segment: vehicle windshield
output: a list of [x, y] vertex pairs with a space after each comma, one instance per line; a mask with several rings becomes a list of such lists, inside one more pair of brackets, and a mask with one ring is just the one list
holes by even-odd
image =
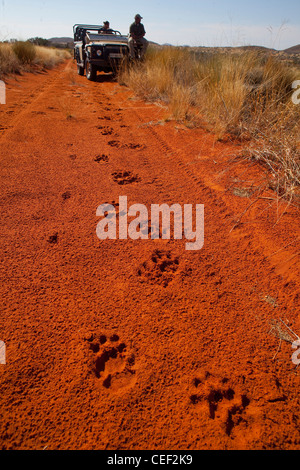
[[89, 33], [87, 34], [88, 40], [92, 41], [103, 40], [118, 41], [127, 39], [127, 36], [119, 34], [113, 34], [97, 33], [97, 35], [94, 31], [93, 33]]

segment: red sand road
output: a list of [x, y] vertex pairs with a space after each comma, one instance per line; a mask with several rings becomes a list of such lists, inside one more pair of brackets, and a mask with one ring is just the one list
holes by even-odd
[[[284, 341], [276, 356], [279, 339], [270, 334], [271, 320], [281, 318], [300, 335], [299, 298], [299, 214], [296, 208], [284, 202], [277, 203], [275, 195], [267, 189], [258, 200], [257, 189], [266, 185], [266, 174], [262, 168], [238, 158], [242, 146], [219, 141], [203, 129], [190, 129], [171, 121], [166, 122], [167, 110], [161, 106], [136, 100], [130, 91], [103, 75], [94, 83], [76, 75], [74, 63], [70, 61], [49, 72], [10, 79], [7, 85], [7, 104], [0, 107], [1, 189], [1, 306], [0, 339], [6, 343], [6, 365], [0, 365], [0, 445], [2, 449], [207, 449], [300, 449], [299, 373], [290, 359], [293, 351], [290, 343]], [[185, 251], [185, 240], [98, 240], [96, 209], [102, 203], [117, 203], [120, 195], [127, 195], [129, 204], [205, 204], [205, 245], [200, 251]]]

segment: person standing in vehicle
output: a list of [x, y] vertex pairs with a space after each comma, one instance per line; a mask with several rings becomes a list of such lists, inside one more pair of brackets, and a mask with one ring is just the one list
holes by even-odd
[[141, 58], [143, 58], [147, 49], [148, 45], [148, 41], [144, 37], [146, 33], [145, 30], [144, 26], [141, 22], [142, 17], [138, 14], [136, 15], [135, 16], [135, 22], [131, 24], [129, 32], [130, 32], [130, 37], [128, 41], [129, 48], [130, 50], [130, 54], [131, 58], [135, 58], [134, 46], [135, 44], [140, 45], [142, 45], [141, 56]]
[[112, 34], [113, 30], [109, 28], [110, 24], [109, 21], [105, 21], [103, 22], [103, 26], [98, 32], [98, 33], [105, 34]]

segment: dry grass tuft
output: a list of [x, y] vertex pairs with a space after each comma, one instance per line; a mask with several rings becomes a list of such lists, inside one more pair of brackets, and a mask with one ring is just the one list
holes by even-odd
[[19, 41], [12, 44], [12, 50], [21, 64], [32, 64], [36, 56], [36, 48], [33, 44], [28, 41], [24, 42], [25, 41]]
[[254, 50], [222, 53], [214, 51], [205, 52], [200, 50], [176, 47], [149, 48], [145, 63], [131, 65], [125, 64], [119, 76], [119, 81], [133, 89], [137, 96], [152, 101], [158, 100], [167, 104], [173, 119], [195, 126], [205, 123], [207, 128], [215, 133], [217, 138], [238, 139], [247, 143], [247, 151], [244, 155], [265, 165], [270, 171], [270, 187], [283, 197], [300, 198], [300, 148], [299, 141], [300, 105], [296, 106], [292, 101], [292, 83], [300, 77], [300, 69], [281, 60], [271, 53]]
[[36, 46], [29, 42], [18, 41], [18, 42], [10, 44], [11, 43], [0, 43], [0, 78], [2, 78], [13, 73], [21, 73], [24, 71], [29, 71], [37, 67], [51, 68], [71, 57], [70, 53], [66, 50], [44, 47], [40, 46]]
[[71, 57], [69, 52], [68, 50], [51, 48], [47, 47], [40, 46], [36, 46], [36, 52], [37, 52], [36, 56], [35, 63], [42, 66], [46, 68], [52, 68], [55, 66]]
[[10, 44], [0, 44], [0, 76], [2, 76], [5, 74], [18, 73], [20, 70], [20, 63], [17, 57], [14, 53]]

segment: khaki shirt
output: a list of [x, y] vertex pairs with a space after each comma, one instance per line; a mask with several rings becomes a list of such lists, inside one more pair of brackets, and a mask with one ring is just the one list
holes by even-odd
[[134, 22], [134, 23], [131, 24], [130, 29], [130, 36], [134, 36], [133, 35], [139, 38], [142, 37], [143, 37], [144, 34], [146, 34], [144, 27], [144, 25], [140, 23], [139, 24]]

